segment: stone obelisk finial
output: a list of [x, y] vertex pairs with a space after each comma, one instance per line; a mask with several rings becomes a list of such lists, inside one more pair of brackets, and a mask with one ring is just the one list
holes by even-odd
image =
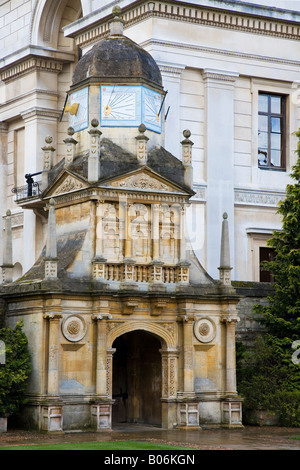
[[225, 285], [231, 286], [231, 272], [232, 268], [230, 265], [230, 247], [229, 236], [228, 217], [227, 213], [224, 213], [223, 216], [222, 229], [221, 242], [220, 263], [220, 267], [218, 268], [220, 272], [220, 281]]
[[54, 209], [55, 202], [52, 198], [49, 203], [50, 204], [49, 211], [48, 221], [47, 238], [46, 250], [45, 273], [45, 279], [57, 279], [57, 247], [56, 226], [55, 207]]

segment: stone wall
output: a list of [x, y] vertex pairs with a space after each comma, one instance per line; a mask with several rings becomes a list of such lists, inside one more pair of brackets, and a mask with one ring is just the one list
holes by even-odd
[[265, 283], [245, 282], [236, 282], [238, 281], [232, 283], [241, 299], [237, 306], [238, 314], [240, 320], [237, 324], [236, 329], [236, 341], [244, 343], [246, 347], [250, 347], [258, 334], [264, 331], [263, 327], [257, 320], [258, 315], [253, 312], [253, 306], [256, 304], [267, 304], [267, 296], [271, 295], [274, 291], [272, 284]]

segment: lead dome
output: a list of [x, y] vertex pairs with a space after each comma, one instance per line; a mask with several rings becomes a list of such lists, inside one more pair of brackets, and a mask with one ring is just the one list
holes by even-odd
[[137, 44], [125, 36], [121, 35], [112, 35], [107, 38], [103, 39], [81, 58], [74, 71], [73, 78], [73, 87], [86, 82], [103, 82], [103, 78], [107, 82], [114, 82], [130, 84], [141, 83], [162, 89], [162, 77], [158, 66], [150, 54]]

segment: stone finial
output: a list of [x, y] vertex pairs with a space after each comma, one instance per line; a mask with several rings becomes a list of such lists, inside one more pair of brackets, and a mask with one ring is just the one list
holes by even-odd
[[112, 13], [114, 17], [111, 23], [110, 24], [110, 33], [112, 36], [119, 35], [123, 35], [123, 21], [121, 17], [121, 8], [117, 5], [112, 9]]
[[220, 267], [218, 268], [220, 272], [220, 281], [225, 285], [231, 285], [231, 272], [232, 268], [230, 265], [230, 244], [229, 235], [228, 218], [228, 214], [225, 212], [223, 215], [222, 229], [221, 242], [220, 263]]
[[12, 282], [13, 278], [13, 263], [12, 240], [12, 232], [11, 211], [7, 210], [6, 214], [5, 223], [5, 239], [3, 249], [3, 258], [2, 273], [2, 277], [3, 283], [7, 283]]
[[69, 167], [72, 163], [74, 159], [75, 156], [76, 146], [78, 142], [73, 138], [73, 136], [75, 132], [73, 128], [69, 127], [67, 131], [68, 137], [63, 141], [66, 145], [66, 146], [65, 167]]
[[48, 185], [48, 174], [51, 169], [52, 169], [53, 163], [53, 153], [54, 153], [56, 149], [52, 146], [53, 138], [50, 136], [46, 136], [45, 140], [46, 146], [42, 147], [43, 155], [43, 162], [42, 183], [42, 189], [45, 189]]
[[91, 183], [98, 181], [100, 177], [100, 139], [102, 132], [98, 128], [100, 122], [96, 119], [92, 119], [91, 124], [91, 128], [88, 132], [89, 136], [90, 134], [89, 147], [90, 151], [88, 161], [88, 181]]
[[49, 202], [49, 210], [48, 222], [47, 237], [46, 250], [45, 273], [45, 279], [53, 279], [57, 278], [57, 247], [56, 226], [55, 207], [55, 202], [53, 198]]
[[184, 168], [184, 181], [185, 185], [191, 188], [193, 187], [193, 178], [192, 157], [192, 146], [195, 144], [189, 139], [192, 133], [188, 130], [184, 130], [182, 135], [186, 138], [181, 142], [182, 146], [182, 161]]
[[146, 126], [142, 123], [139, 127], [138, 129], [140, 134], [136, 137], [137, 145], [137, 159], [139, 164], [144, 165], [147, 163], [147, 143], [150, 139], [146, 136], [144, 134], [146, 130]]

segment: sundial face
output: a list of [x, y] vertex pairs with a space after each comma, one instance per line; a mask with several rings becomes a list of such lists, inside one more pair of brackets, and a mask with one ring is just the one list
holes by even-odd
[[119, 127], [138, 126], [141, 122], [141, 98], [140, 87], [132, 86], [101, 86], [101, 126], [114, 126]]
[[[77, 91], [71, 94], [68, 101], [66, 109], [69, 110], [70, 116], [70, 126], [73, 127], [74, 131], [77, 132], [87, 128], [88, 127], [89, 101], [89, 91], [88, 87]], [[77, 104], [78, 106], [73, 106]]]
[[143, 87], [142, 93], [143, 111], [143, 122], [148, 129], [157, 132], [161, 133], [161, 113], [162, 95], [159, 93], [150, 89]]
[[145, 124], [146, 128], [156, 132], [161, 133], [161, 129], [162, 123], [160, 110], [162, 101], [162, 96], [161, 94], [146, 87], [142, 86], [101, 85], [101, 102], [100, 121], [102, 127], [138, 127], [141, 123]]

